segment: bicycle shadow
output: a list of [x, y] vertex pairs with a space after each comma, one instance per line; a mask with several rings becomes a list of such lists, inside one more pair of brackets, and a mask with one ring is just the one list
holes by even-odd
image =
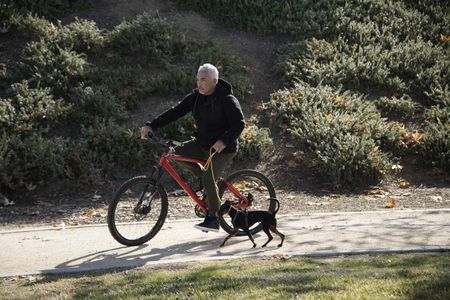
[[[50, 274], [59, 273], [73, 273], [104, 270], [111, 269], [129, 269], [144, 266], [150, 264], [160, 264], [178, 262], [183, 262], [207, 259], [217, 259], [221, 257], [228, 257], [236, 255], [255, 255], [270, 249], [264, 248], [251, 248], [252, 244], [247, 237], [237, 237], [232, 240], [228, 241], [225, 247], [219, 247], [223, 240], [223, 237], [199, 241], [194, 241], [171, 245], [167, 247], [152, 247], [152, 242], [138, 246], [133, 246], [129, 247], [125, 246], [109, 249], [75, 258], [56, 265], [53, 269], [41, 270], [42, 273]], [[237, 248], [231, 246], [242, 243], [242, 247]], [[197, 255], [203, 252], [205, 255]]]

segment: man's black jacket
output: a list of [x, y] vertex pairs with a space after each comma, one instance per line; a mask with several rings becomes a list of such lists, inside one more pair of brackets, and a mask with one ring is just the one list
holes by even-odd
[[203, 95], [196, 89], [185, 97], [182, 101], [157, 117], [152, 121], [147, 123], [152, 129], [156, 130], [185, 115], [190, 112], [192, 113], [196, 123], [196, 129], [195, 138], [205, 149], [209, 149], [218, 140], [222, 140], [227, 147], [222, 152], [228, 153], [237, 151], [237, 140], [244, 128], [245, 122], [241, 107], [238, 100], [234, 97], [231, 84], [219, 78], [219, 81], [213, 94], [208, 96]]

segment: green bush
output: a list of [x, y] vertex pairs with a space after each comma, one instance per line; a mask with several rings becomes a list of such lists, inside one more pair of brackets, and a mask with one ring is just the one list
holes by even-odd
[[72, 96], [72, 100], [75, 106], [81, 108], [78, 112], [79, 115], [85, 115], [85, 118], [80, 119], [84, 119], [83, 124], [91, 124], [92, 120], [101, 120], [109, 118], [120, 119], [124, 117], [125, 111], [124, 104], [120, 102], [107, 86], [86, 86], [82, 85], [74, 89]]
[[194, 9], [203, 13], [208, 13], [213, 19], [221, 21], [227, 25], [265, 34], [272, 33], [295, 34], [305, 35], [314, 33], [316, 34], [325, 33], [330, 29], [329, 25], [337, 21], [336, 19], [335, 12], [341, 1], [296, 1], [290, 0], [272, 1], [266, 0], [244, 1], [221, 0], [217, 1], [193, 0], [176, 0], [177, 4], [181, 7], [190, 9]]
[[15, 26], [22, 34], [31, 34], [31, 37], [36, 39], [53, 37], [59, 28], [53, 23], [44, 18], [35, 15], [29, 14], [23, 15], [15, 14], [10, 17], [10, 21], [11, 25]]
[[79, 53], [84, 53], [97, 50], [103, 47], [104, 41], [105, 39], [101, 30], [96, 26], [95, 22], [86, 20], [77, 20], [65, 26], [58, 25], [56, 31], [52, 34], [51, 38], [56, 39], [59, 46], [66, 49], [70, 49]]
[[320, 82], [338, 87], [342, 86], [348, 89], [359, 90], [364, 90], [368, 87], [377, 90], [388, 89], [393, 92], [415, 95], [421, 99], [427, 98], [432, 92], [434, 86], [445, 87], [450, 81], [450, 53], [440, 45], [435, 45], [420, 40], [397, 43], [390, 48], [384, 48], [380, 45], [372, 45], [348, 44], [345, 39], [339, 38], [334, 41], [318, 40], [314, 39], [291, 44], [281, 51], [279, 67], [289, 81], [305, 80], [314, 85]]
[[377, 107], [379, 107], [382, 111], [387, 112], [392, 112], [400, 114], [403, 118], [413, 117], [418, 109], [419, 105], [414, 101], [413, 101], [409, 95], [405, 94], [401, 97], [397, 97], [393, 96], [390, 98], [386, 97], [382, 97], [374, 101]]
[[60, 138], [48, 138], [43, 136], [43, 134], [38, 132], [28, 136], [24, 136], [16, 134], [6, 134], [4, 131], [0, 136], [0, 185], [9, 187], [14, 190], [27, 188], [29, 189], [37, 185], [42, 185], [50, 181], [63, 176], [65, 164], [65, 153], [69, 150], [69, 145], [67, 140]]
[[450, 122], [445, 123], [441, 122], [437, 123], [429, 123], [425, 130], [424, 136], [423, 140], [420, 145], [420, 149], [422, 156], [426, 159], [424, 163], [439, 168], [448, 174], [450, 174]]
[[176, 2], [180, 7], [197, 10], [202, 13], [206, 13], [214, 19], [229, 25], [260, 33], [273, 34], [277, 33], [298, 35], [318, 38], [335, 35], [342, 33], [346, 34], [350, 41], [360, 41], [377, 40], [382, 43], [381, 39], [394, 35], [403, 38], [421, 36], [426, 39], [436, 38], [440, 33], [448, 33], [450, 29], [450, 8], [442, 1], [385, 1], [381, 0], [347, 1], [336, 0], [324, 1], [300, 0], [285, 0], [273, 1], [265, 0], [245, 1], [223, 0], [214, 1], [200, 0], [177, 0]]
[[390, 164], [389, 149], [395, 146], [401, 134], [397, 127], [383, 119], [374, 105], [360, 96], [350, 92], [340, 92], [328, 86], [321, 86], [313, 87], [305, 83], [298, 83], [294, 88], [280, 91], [273, 94], [268, 104], [275, 122], [288, 125], [288, 131], [295, 140], [306, 148], [306, 153], [312, 164], [318, 167], [320, 171], [336, 182], [351, 182], [364, 179], [375, 179]]
[[11, 15], [16, 14], [22, 15], [31, 14], [39, 16], [44, 18], [53, 20], [74, 9], [86, 7], [90, 1], [84, 0], [2, 0], [0, 3], [0, 22], [7, 20]]
[[162, 62], [169, 60], [175, 56], [181, 56], [186, 48], [185, 36], [175, 27], [156, 14], [144, 14], [138, 16], [134, 19], [130, 21], [124, 21], [113, 29], [108, 35], [111, 47], [119, 50], [122, 54], [135, 55], [135, 54], [144, 55], [152, 61], [157, 62]]
[[37, 89], [28, 87], [28, 82], [24, 81], [21, 83], [12, 84], [12, 90], [15, 95], [13, 99], [0, 99], [0, 124], [10, 132], [18, 132], [26, 130], [30, 130], [34, 127], [38, 128], [45, 125], [55, 124], [65, 118], [71, 107], [61, 99], [55, 99], [51, 93], [49, 88]]
[[62, 48], [54, 41], [50, 41], [42, 39], [38, 42], [31, 42], [27, 44], [24, 50], [24, 60], [22, 64], [22, 68], [25, 76], [29, 78], [30, 83], [37, 87], [50, 87], [56, 95], [64, 95], [71, 86], [73, 81], [83, 74], [86, 63], [84, 55], [79, 54], [74, 51]]
[[82, 128], [83, 140], [82, 144], [85, 150], [84, 159], [90, 162], [94, 165], [106, 171], [110, 171], [118, 167], [137, 170], [144, 170], [149, 167], [154, 160], [156, 145], [147, 141], [140, 139], [140, 124], [135, 124], [128, 126], [121, 126], [110, 120], [105, 121], [92, 126]]
[[118, 102], [122, 104], [126, 109], [130, 110], [136, 108], [138, 104], [150, 94], [154, 94], [155, 90], [154, 85], [157, 80], [152, 76], [150, 76], [140, 68], [133, 68], [121, 66], [115, 68], [92, 68], [88, 69], [84, 77], [84, 82], [86, 85], [97, 86], [101, 86], [109, 89], [110, 93], [114, 95]]
[[246, 127], [239, 138], [239, 151], [236, 158], [239, 160], [259, 160], [264, 159], [269, 157], [273, 150], [273, 142], [269, 128], [260, 128], [255, 125], [251, 125]]
[[450, 173], [450, 105], [433, 105], [425, 111], [426, 121], [426, 125], [424, 129], [423, 138], [417, 145], [420, 154], [425, 158], [423, 162], [426, 165], [439, 168], [448, 174]]

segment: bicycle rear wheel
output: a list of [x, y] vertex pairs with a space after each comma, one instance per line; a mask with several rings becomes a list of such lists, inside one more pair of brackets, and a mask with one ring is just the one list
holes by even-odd
[[137, 176], [126, 181], [122, 185], [115, 193], [109, 205], [107, 218], [109, 231], [114, 238], [123, 245], [132, 246], [143, 244], [153, 238], [159, 231], [163, 225], [167, 215], [168, 207], [167, 195], [164, 189], [161, 185], [156, 186], [154, 180], [146, 176]]
[[[247, 208], [247, 212], [259, 210], [274, 212], [277, 207], [276, 193], [272, 182], [263, 174], [254, 170], [240, 170], [233, 173], [225, 179], [226, 181], [232, 184], [240, 193], [246, 197], [250, 194], [253, 198], [252, 206]], [[239, 201], [235, 195], [231, 192], [223, 182], [219, 182], [219, 193], [222, 202], [227, 201]], [[231, 233], [233, 228], [230, 217], [227, 215], [219, 217], [220, 225], [226, 232]], [[262, 225], [259, 222], [250, 227], [250, 231], [253, 235], [262, 229]], [[240, 230], [237, 235], [246, 235], [244, 231]]]

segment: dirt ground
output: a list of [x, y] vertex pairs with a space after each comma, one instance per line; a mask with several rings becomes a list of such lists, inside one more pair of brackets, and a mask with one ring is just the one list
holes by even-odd
[[[277, 189], [277, 197], [281, 203], [280, 214], [345, 211], [450, 208], [450, 178], [412, 166], [405, 166], [401, 172], [372, 186], [344, 188], [330, 184], [299, 163], [292, 160], [293, 147], [276, 134], [274, 138], [277, 149], [270, 158], [262, 162], [239, 162], [233, 165], [231, 170], [245, 167], [258, 169], [268, 175]], [[160, 15], [176, 23], [192, 38], [217, 42], [233, 54], [238, 56], [251, 71], [250, 80], [254, 87], [253, 92], [242, 104], [245, 116], [258, 114], [260, 105], [269, 97], [270, 93], [282, 87], [282, 82], [274, 71], [277, 49], [290, 41], [289, 37], [275, 36], [261, 36], [223, 27], [197, 13], [177, 10], [172, 3], [165, 1], [137, 0], [100, 0], [95, 8], [71, 14], [62, 20], [64, 24], [73, 21], [75, 17], [94, 20], [100, 28], [111, 28], [125, 18], [131, 18], [141, 13], [157, 10]], [[18, 195], [13, 200], [17, 204], [9, 206], [0, 206], [0, 223], [2, 227], [28, 226], [32, 224], [55, 226], [67, 226], [105, 222], [107, 206], [113, 192], [121, 181], [102, 180], [95, 183], [85, 184], [69, 182], [63, 182], [58, 185]], [[185, 197], [172, 195], [169, 199], [169, 218], [195, 218], [193, 202]], [[391, 208], [386, 208], [386, 204], [393, 199], [396, 204]], [[168, 192], [178, 188], [171, 184]]]

